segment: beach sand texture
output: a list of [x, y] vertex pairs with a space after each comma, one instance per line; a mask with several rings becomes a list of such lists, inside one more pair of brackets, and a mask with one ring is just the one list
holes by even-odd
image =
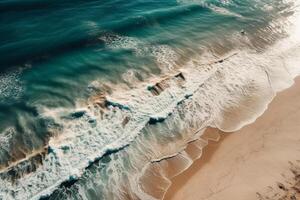
[[300, 110], [300, 78], [297, 78], [294, 85], [290, 88], [278, 94], [269, 106], [268, 110], [252, 124], [245, 127], [234, 133], [221, 133], [221, 138], [218, 142], [210, 141], [208, 145], [204, 150], [202, 157], [193, 164], [189, 169], [172, 180], [173, 183], [165, 196], [164, 200], [251, 200], [258, 199], [262, 200], [269, 199], [275, 200], [284, 199], [300, 199]]

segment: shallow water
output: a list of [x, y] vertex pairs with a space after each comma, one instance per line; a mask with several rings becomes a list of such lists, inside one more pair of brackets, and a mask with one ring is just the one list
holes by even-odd
[[[298, 72], [300, 40], [299, 36], [299, 2], [278, 0], [232, 0], [226, 1], [216, 0], [98, 1], [70, 1], [9, 0], [0, 2], [0, 64], [0, 199], [37, 199], [41, 198], [60, 199], [161, 199], [170, 182], [165, 168], [164, 159], [175, 156], [182, 165], [179, 171], [190, 165], [194, 159], [182, 152], [188, 143], [198, 138], [207, 126], [216, 127], [224, 131], [234, 131], [251, 122], [261, 115], [277, 92], [290, 86]], [[160, 189], [147, 185], [143, 177], [150, 177], [148, 172], [161, 183]]]

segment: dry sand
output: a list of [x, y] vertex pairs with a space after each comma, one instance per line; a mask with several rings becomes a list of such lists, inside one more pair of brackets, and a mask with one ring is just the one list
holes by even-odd
[[293, 200], [300, 199], [299, 193], [300, 187], [300, 77], [292, 87], [278, 94], [270, 105], [268, 110], [252, 124], [245, 127], [241, 130], [234, 133], [228, 133], [222, 134], [221, 140], [217, 142], [210, 141], [209, 145], [204, 150], [203, 156], [192, 165], [189, 169], [172, 180], [173, 184], [169, 189], [164, 200], [242, 200], [269, 199], [274, 200], [285, 199], [289, 199]]

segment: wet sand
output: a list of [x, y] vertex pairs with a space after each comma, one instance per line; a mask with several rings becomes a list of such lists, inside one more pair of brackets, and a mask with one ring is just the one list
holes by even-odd
[[300, 199], [298, 188], [300, 189], [299, 177], [300, 177], [300, 78], [297, 78], [295, 84], [290, 88], [278, 94], [269, 106], [268, 110], [252, 124], [234, 133], [221, 133], [221, 138], [219, 142], [210, 141], [208, 146], [204, 149], [202, 157], [193, 164], [187, 171], [172, 179], [173, 183], [165, 196], [164, 200], [231, 200], [235, 199], [240, 200], [270, 199], [274, 200], [278, 199]]

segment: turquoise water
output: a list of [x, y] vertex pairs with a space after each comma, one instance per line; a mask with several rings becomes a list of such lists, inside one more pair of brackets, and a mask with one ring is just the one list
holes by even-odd
[[[2, 0], [0, 4], [0, 156], [1, 177], [0, 199], [40, 198], [61, 199], [153, 199], [150, 193], [138, 191], [135, 187], [135, 181], [131, 180], [149, 161], [177, 152], [193, 138], [193, 131], [211, 124], [211, 120], [216, 107], [220, 108], [226, 104], [225, 100], [238, 104], [231, 93], [221, 93], [230, 86], [238, 94], [246, 94], [257, 91], [239, 90], [249, 82], [243, 76], [251, 73], [256, 60], [260, 61], [269, 49], [279, 41], [289, 37], [290, 18], [296, 15], [298, 6], [296, 2], [276, 0], [151, 0], [120, 1], [94, 0], [51, 1], [31, 0]], [[254, 55], [242, 56], [228, 64], [231, 74], [224, 73], [232, 83], [240, 75], [235, 84], [227, 86], [222, 77], [211, 78], [212, 84], [202, 88], [202, 77], [213, 77], [206, 71], [198, 74], [192, 70], [203, 67], [201, 63], [207, 63], [233, 53], [248, 51]], [[182, 76], [172, 77], [157, 95], [150, 85], [164, 76], [171, 76], [181, 69], [185, 70]], [[260, 71], [253, 71], [254, 77], [261, 78], [256, 89], [266, 96], [264, 100], [269, 100], [274, 93], [265, 92], [269, 86], [261, 86], [265, 75], [259, 75]], [[213, 106], [214, 101], [204, 102], [205, 98], [216, 99], [212, 95], [222, 96], [223, 103]], [[105, 106], [99, 106], [99, 96], [110, 97], [104, 101]], [[211, 95], [208, 91], [213, 91], [218, 85], [219, 91]], [[175, 86], [166, 95], [163, 90]], [[227, 125], [228, 131], [239, 126]], [[257, 66], [271, 65], [265, 61]], [[188, 83], [177, 88], [176, 84], [180, 85], [182, 81]], [[264, 106], [253, 106], [253, 110], [262, 108]], [[220, 127], [227, 127], [220, 121]], [[264, 55], [254, 59], [255, 55]], [[245, 113], [245, 122], [249, 118]], [[170, 145], [169, 152], [165, 146]], [[154, 91], [155, 96], [149, 95]], [[244, 61], [247, 65], [241, 66]]]

